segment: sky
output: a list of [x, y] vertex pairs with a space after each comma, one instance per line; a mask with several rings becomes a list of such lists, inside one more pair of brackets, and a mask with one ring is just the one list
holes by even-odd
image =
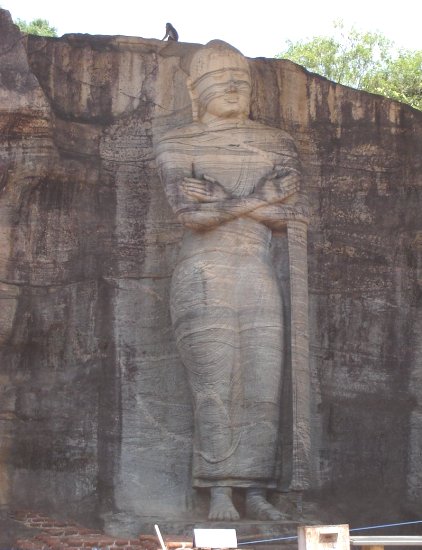
[[105, 0], [98, 2], [87, 0], [69, 0], [65, 2], [58, 0], [0, 0], [0, 6], [10, 11], [13, 19], [19, 18], [28, 22], [36, 18], [47, 19], [57, 30], [59, 36], [68, 33], [80, 33], [135, 36], [162, 39], [165, 33], [165, 23], [170, 22], [178, 30], [180, 41], [204, 44], [210, 40], [217, 38], [227, 41], [249, 57], [273, 57], [285, 49], [287, 39], [294, 41], [311, 38], [316, 35], [333, 35], [333, 21], [342, 19], [347, 27], [354, 26], [361, 31], [378, 31], [395, 42], [397, 48], [422, 50], [422, 0], [403, 0], [392, 2], [385, 0], [259, 0], [253, 1], [239, 0], [120, 0], [116, 3]]

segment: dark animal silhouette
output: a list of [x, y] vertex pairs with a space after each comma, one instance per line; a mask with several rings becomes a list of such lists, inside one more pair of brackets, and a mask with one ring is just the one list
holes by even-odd
[[166, 23], [166, 33], [163, 39], [161, 40], [165, 40], [167, 37], [169, 41], [178, 41], [178, 34], [176, 30], [171, 23]]

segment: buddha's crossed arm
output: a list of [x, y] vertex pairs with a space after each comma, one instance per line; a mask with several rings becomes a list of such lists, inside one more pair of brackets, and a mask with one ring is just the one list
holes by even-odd
[[[196, 230], [206, 229], [245, 216], [253, 218], [260, 222], [271, 225], [280, 219], [282, 214], [281, 205], [287, 202], [294, 203], [294, 197], [298, 193], [300, 185], [300, 172], [296, 153], [293, 146], [286, 151], [286, 142], [283, 151], [277, 155], [273, 154], [277, 161], [272, 170], [256, 184], [252, 193], [245, 197], [238, 197], [230, 195], [215, 179], [205, 174], [198, 178], [194, 173], [192, 156], [185, 152], [179, 147], [173, 147], [171, 142], [168, 147], [163, 148], [158, 163], [169, 201], [177, 217], [186, 226]], [[285, 212], [293, 210], [291, 205]], [[265, 150], [262, 154], [268, 154]]]

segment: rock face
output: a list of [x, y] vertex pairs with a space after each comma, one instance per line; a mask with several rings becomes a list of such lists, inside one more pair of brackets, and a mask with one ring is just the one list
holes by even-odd
[[[186, 84], [187, 66], [198, 45], [123, 37], [68, 35], [59, 39], [21, 36], [7, 12], [0, 11], [0, 382], [0, 504], [4, 507], [36, 508], [94, 522], [101, 519], [108, 530], [137, 531], [142, 516], [182, 520], [200, 514], [203, 501], [191, 491], [192, 409], [186, 377], [177, 352], [169, 312], [169, 287], [183, 231], [167, 203], [154, 160], [153, 140], [161, 131], [190, 122], [191, 110]], [[251, 60], [253, 120], [288, 131], [298, 147], [311, 213], [308, 238], [310, 354], [311, 367], [313, 496], [338, 505], [348, 522], [360, 518], [388, 519], [412, 508], [422, 497], [420, 457], [422, 450], [422, 275], [421, 175], [422, 114], [406, 106], [331, 83], [285, 60]], [[289, 272], [281, 260], [286, 250], [286, 238], [280, 233], [274, 245], [272, 257], [283, 289]]]

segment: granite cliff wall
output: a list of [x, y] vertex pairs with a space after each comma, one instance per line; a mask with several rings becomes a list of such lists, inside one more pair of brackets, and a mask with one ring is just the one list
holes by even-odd
[[[48, 38], [21, 35], [5, 10], [0, 13], [0, 505], [9, 508], [38, 508], [95, 522], [99, 517], [111, 528], [116, 520], [149, 516], [183, 519], [202, 507], [190, 490], [192, 411], [185, 375], [175, 347], [168, 308], [169, 283], [182, 232], [167, 203], [156, 171], [152, 139], [166, 128], [190, 121], [191, 111], [186, 85], [188, 61], [198, 45], [135, 38], [77, 35]], [[377, 502], [377, 519], [410, 511], [422, 497], [420, 458], [422, 451], [422, 261], [421, 180], [422, 113], [395, 102], [334, 84], [285, 60], [249, 60], [254, 81], [252, 118], [285, 129], [293, 136], [301, 157], [311, 211], [309, 234], [310, 349], [312, 384], [312, 449], [314, 481], [313, 497], [337, 504], [346, 521], [371, 515]], [[278, 259], [287, 245], [282, 234], [274, 240], [274, 255], [282, 287], [287, 275], [286, 267]]]

